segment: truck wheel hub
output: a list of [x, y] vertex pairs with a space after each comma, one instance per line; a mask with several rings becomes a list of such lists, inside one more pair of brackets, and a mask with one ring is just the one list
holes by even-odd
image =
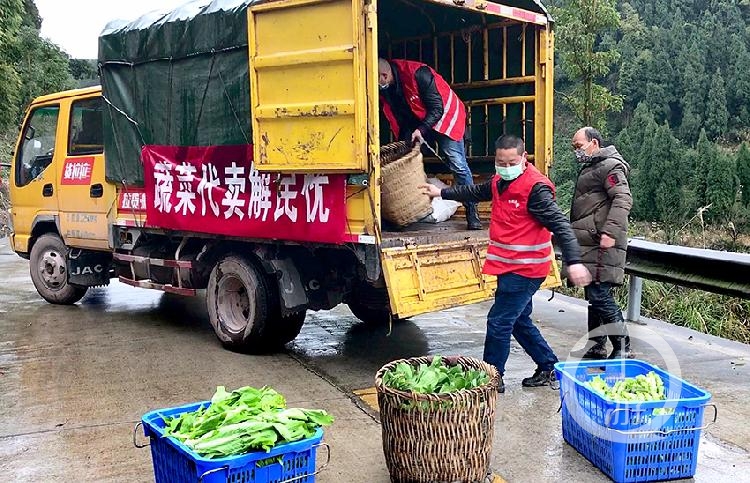
[[48, 250], [42, 255], [39, 267], [39, 271], [44, 282], [49, 288], [57, 289], [63, 286], [66, 280], [66, 271], [64, 259], [58, 251]]

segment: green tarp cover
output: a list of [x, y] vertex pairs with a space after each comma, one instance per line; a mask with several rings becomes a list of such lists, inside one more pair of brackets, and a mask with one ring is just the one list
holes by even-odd
[[248, 73], [247, 6], [255, 2], [246, 0], [195, 0], [169, 13], [150, 13], [130, 23], [111, 22], [99, 36], [99, 60], [103, 93], [106, 100], [104, 130], [107, 179], [112, 182], [134, 186], [143, 186], [143, 172], [140, 153], [143, 145], [207, 146], [251, 143], [250, 93]]

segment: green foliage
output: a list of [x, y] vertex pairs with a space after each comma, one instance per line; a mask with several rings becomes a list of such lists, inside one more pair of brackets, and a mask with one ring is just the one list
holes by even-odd
[[558, 22], [556, 33], [556, 47], [560, 60], [560, 66], [572, 83], [567, 92], [563, 94], [566, 102], [581, 123], [587, 125], [604, 126], [607, 112], [618, 111], [622, 108], [622, 96], [613, 94], [601, 81], [609, 74], [612, 65], [618, 61], [620, 56], [619, 52], [602, 46], [602, 36], [617, 29], [621, 23], [615, 7], [615, 0], [566, 0], [554, 3], [552, 11]]
[[19, 121], [19, 116], [27, 105], [34, 97], [72, 87], [73, 83], [68, 64], [68, 56], [53, 43], [40, 37], [41, 18], [33, 0], [0, 0], [0, 77], [3, 81], [0, 85], [0, 129], [6, 129]]
[[741, 185], [742, 195], [742, 202], [745, 207], [750, 207], [750, 148], [747, 143], [743, 143], [738, 152], [736, 158], [736, 170], [739, 183]]
[[383, 384], [394, 389], [423, 394], [434, 394], [449, 393], [481, 386], [489, 383], [489, 376], [483, 371], [471, 369], [465, 369], [459, 365], [450, 366], [445, 364], [440, 356], [435, 356], [430, 364], [421, 364], [416, 367], [404, 362], [399, 363], [392, 369], [383, 373]]
[[69, 71], [73, 78], [77, 80], [87, 80], [97, 78], [97, 72], [95, 64], [88, 60], [82, 59], [69, 59]]
[[716, 73], [714, 74], [709, 88], [705, 110], [705, 126], [707, 134], [711, 140], [715, 140], [721, 137], [726, 133], [728, 125], [729, 115], [727, 108], [727, 97], [725, 85], [721, 72], [717, 69]]
[[711, 207], [709, 211], [709, 220], [713, 221], [722, 222], [726, 221], [731, 213], [736, 198], [737, 188], [734, 159], [728, 154], [723, 152], [718, 152], [716, 157], [711, 162], [706, 178], [706, 198]]

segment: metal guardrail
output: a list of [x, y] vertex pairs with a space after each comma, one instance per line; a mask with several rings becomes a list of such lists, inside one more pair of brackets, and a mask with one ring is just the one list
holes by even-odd
[[[630, 276], [628, 302], [626, 320], [637, 323], [640, 319], [643, 279], [650, 279], [719, 294], [750, 299], [750, 254], [703, 249], [657, 243], [639, 239], [629, 239], [625, 271]], [[556, 246], [556, 258], [560, 260], [560, 253]]]
[[743, 298], [750, 298], [750, 254], [703, 249], [657, 243], [639, 239], [629, 239], [625, 271], [630, 275], [627, 320], [637, 322], [640, 318], [642, 279], [651, 279], [686, 287], [694, 288], [709, 292]]

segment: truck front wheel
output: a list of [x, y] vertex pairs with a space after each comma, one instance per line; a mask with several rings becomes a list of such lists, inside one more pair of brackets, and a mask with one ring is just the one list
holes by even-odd
[[40, 295], [51, 304], [70, 305], [80, 300], [87, 292], [87, 287], [75, 285], [68, 283], [67, 264], [68, 249], [60, 237], [54, 234], [44, 234], [38, 238], [31, 249], [30, 258], [30, 274], [34, 285]]
[[245, 257], [237, 255], [228, 255], [215, 265], [210, 275], [207, 290], [207, 303], [210, 321], [218, 337], [226, 348], [237, 351], [253, 353], [270, 352], [278, 349], [298, 335], [304, 321], [305, 313], [293, 314], [287, 317], [280, 317], [277, 290], [260, 267]]

